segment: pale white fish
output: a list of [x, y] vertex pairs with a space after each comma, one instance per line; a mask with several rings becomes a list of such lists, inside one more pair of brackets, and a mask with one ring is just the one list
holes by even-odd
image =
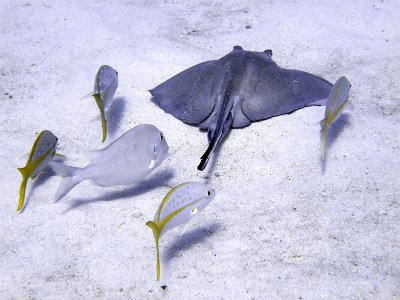
[[19, 199], [17, 209], [17, 211], [21, 211], [24, 204], [26, 185], [29, 178], [34, 179], [37, 175], [39, 173], [45, 169], [48, 164], [53, 158], [56, 153], [56, 147], [58, 139], [53, 133], [47, 130], [44, 130], [39, 134], [34, 143], [28, 158], [26, 165], [22, 168], [18, 168], [22, 176], [22, 181], [20, 186], [19, 195]]
[[166, 157], [169, 149], [165, 138], [162, 132], [157, 129], [154, 125], [148, 124], [141, 124], [129, 130], [108, 146], [98, 152], [92, 163], [83, 168], [77, 168], [66, 165], [62, 163], [52, 162], [50, 165], [56, 174], [64, 178], [61, 182], [56, 194], [55, 199], [57, 201], [67, 194], [71, 189], [83, 180], [91, 180], [96, 184], [100, 186], [128, 185], [140, 181], [158, 167]]
[[169, 230], [175, 227], [187, 222], [206, 207], [215, 196], [215, 191], [210, 187], [204, 183], [192, 182], [188, 182], [179, 185], [170, 190], [163, 199], [155, 215], [154, 220], [146, 223], [146, 225], [152, 229], [155, 241], [157, 262], [156, 269], [156, 277], [158, 281], [160, 278], [160, 269], [159, 246], [159, 238]]
[[92, 95], [95, 99], [97, 105], [100, 111], [101, 116], [102, 128], [102, 142], [104, 142], [106, 138], [107, 130], [105, 115], [105, 109], [109, 106], [112, 101], [118, 86], [118, 72], [111, 67], [107, 65], [102, 65], [99, 69], [96, 75], [94, 85], [94, 90]]
[[330, 92], [326, 106], [325, 114], [325, 118], [320, 122], [321, 128], [321, 150], [322, 160], [324, 160], [326, 155], [326, 151], [327, 137], [328, 130], [332, 123], [336, 121], [343, 111], [346, 106], [352, 108], [352, 104], [348, 100], [351, 85], [346, 77], [342, 76], [336, 82], [333, 86]]

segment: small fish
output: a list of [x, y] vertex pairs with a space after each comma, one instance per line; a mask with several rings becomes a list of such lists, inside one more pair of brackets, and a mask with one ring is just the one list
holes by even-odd
[[90, 179], [96, 184], [100, 186], [128, 185], [140, 181], [160, 165], [167, 155], [169, 148], [162, 132], [157, 129], [154, 125], [148, 124], [143, 124], [135, 127], [126, 132], [111, 144], [98, 152], [92, 163], [83, 168], [77, 168], [66, 165], [62, 163], [51, 162], [50, 165], [54, 172], [61, 177], [65, 177], [61, 182], [56, 194], [55, 199], [57, 201], [63, 197], [75, 186], [82, 181]]
[[159, 242], [159, 238], [167, 231], [177, 226], [187, 222], [193, 217], [206, 207], [215, 196], [215, 192], [212, 188], [205, 184], [196, 182], [187, 182], [179, 185], [170, 190], [166, 195], [160, 205], [153, 220], [146, 223], [146, 225], [152, 229], [156, 245], [157, 264], [156, 269], [157, 282], [160, 278], [160, 273]]
[[118, 72], [111, 67], [107, 65], [102, 65], [99, 69], [96, 75], [94, 86], [94, 91], [92, 95], [95, 99], [97, 105], [100, 110], [102, 125], [102, 142], [104, 142], [106, 138], [107, 131], [105, 115], [105, 110], [109, 105], [111, 103], [115, 93], [118, 86]]
[[333, 86], [330, 92], [326, 106], [325, 117], [320, 123], [321, 127], [321, 142], [322, 160], [324, 160], [326, 155], [327, 133], [329, 128], [332, 123], [336, 121], [341, 114], [343, 110], [346, 106], [352, 106], [348, 99], [351, 85], [346, 77], [342, 76], [336, 82]]
[[47, 165], [53, 158], [56, 153], [55, 149], [57, 144], [58, 139], [51, 131], [45, 130], [39, 134], [34, 143], [28, 158], [26, 165], [22, 168], [18, 168], [22, 176], [22, 181], [20, 186], [19, 195], [19, 200], [18, 204], [17, 211], [21, 211], [24, 203], [26, 186], [28, 178], [34, 179], [37, 175], [39, 173], [44, 170]]

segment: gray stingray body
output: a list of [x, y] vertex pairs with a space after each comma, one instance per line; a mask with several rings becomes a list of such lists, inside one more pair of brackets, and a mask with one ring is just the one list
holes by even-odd
[[186, 123], [195, 125], [208, 130], [209, 147], [201, 158], [198, 169], [203, 170], [206, 166], [211, 154], [217, 145], [229, 131], [232, 128], [239, 128], [247, 126], [252, 122], [266, 119], [276, 116], [289, 113], [307, 106], [325, 104], [332, 87], [331, 83], [317, 76], [302, 71], [280, 68], [272, 59], [272, 50], [261, 52], [244, 51], [240, 46], [235, 46], [232, 51], [220, 59], [201, 63], [190, 68], [180, 73], [149, 91], [161, 108]]

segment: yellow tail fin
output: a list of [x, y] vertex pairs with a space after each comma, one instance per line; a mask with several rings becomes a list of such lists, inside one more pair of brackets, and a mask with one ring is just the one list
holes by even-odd
[[106, 122], [104, 108], [102, 104], [101, 105], [101, 100], [99, 94], [93, 94], [94, 99], [95, 97], [96, 103], [100, 111], [101, 116], [102, 128], [102, 142], [104, 142], [106, 138], [107, 129], [106, 128]]
[[160, 233], [157, 224], [152, 221], [148, 221], [146, 224], [147, 226], [151, 228], [155, 239], [156, 247], [157, 262], [156, 269], [156, 276], [158, 282], [160, 279], [160, 263], [159, 252], [159, 248], [158, 244], [159, 238]]
[[324, 160], [326, 155], [326, 150], [327, 138], [328, 128], [329, 126], [327, 122], [325, 122], [324, 126], [321, 130], [321, 150], [322, 160]]
[[18, 172], [19, 170], [22, 176], [22, 181], [20, 186], [19, 195], [19, 199], [17, 208], [17, 212], [20, 212], [22, 208], [24, 203], [25, 193], [27, 181], [29, 177], [27, 168], [26, 167], [22, 168], [18, 168]]

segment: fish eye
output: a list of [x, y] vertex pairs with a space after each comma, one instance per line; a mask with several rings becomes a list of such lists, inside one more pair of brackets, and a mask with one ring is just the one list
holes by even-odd
[[118, 75], [118, 72], [116, 70], [116, 75]]
[[208, 196], [212, 195], [211, 194], [210, 190], [209, 192], [208, 190]]

